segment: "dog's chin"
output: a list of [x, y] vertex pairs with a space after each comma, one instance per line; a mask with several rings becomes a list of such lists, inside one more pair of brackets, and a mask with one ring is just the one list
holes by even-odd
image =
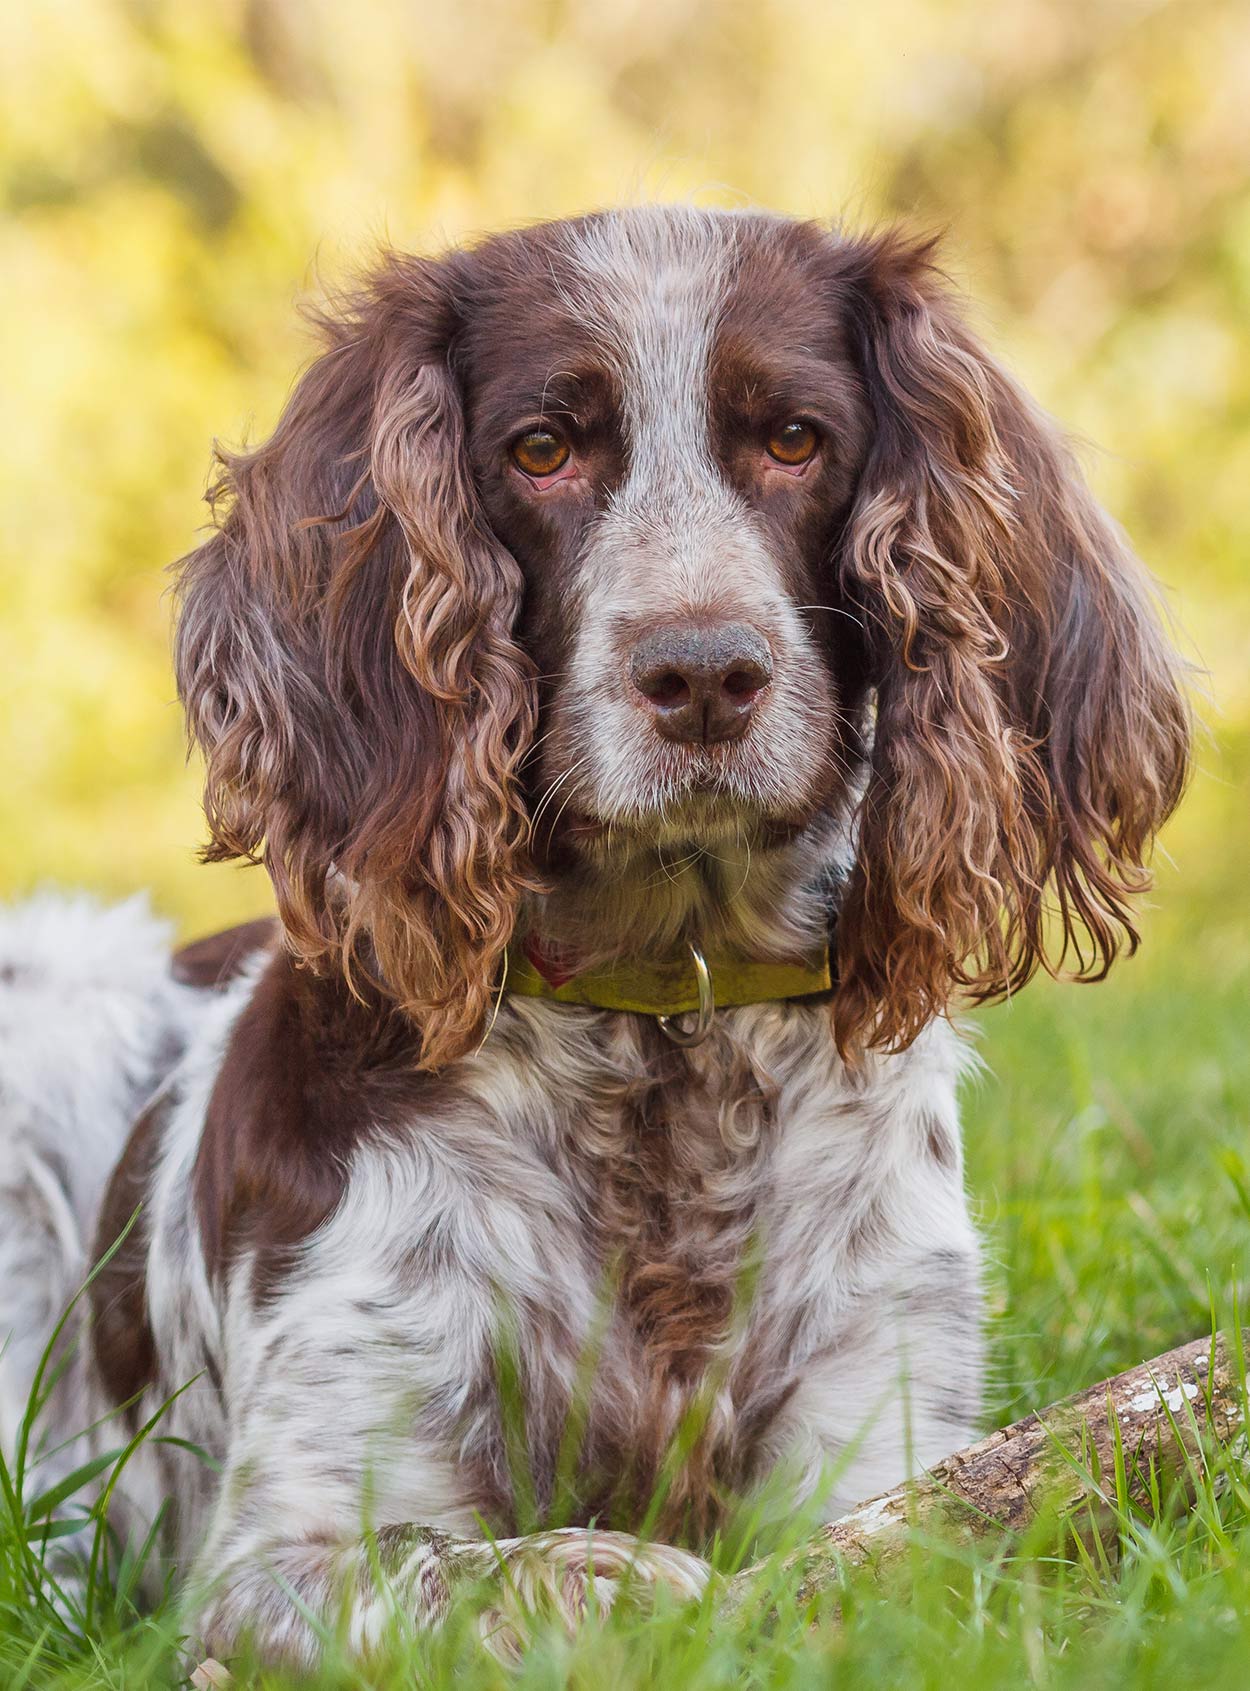
[[609, 814], [590, 808], [567, 811], [561, 818], [556, 838], [563, 849], [600, 860], [652, 851], [667, 855], [708, 851], [765, 849], [786, 843], [810, 824], [814, 807], [801, 803], [780, 810], [724, 789], [702, 788], [674, 798], [659, 798], [648, 804], [645, 795], [625, 813]]
[[795, 837], [829, 806], [828, 761], [800, 743], [777, 748], [752, 736], [745, 742], [713, 747], [650, 746], [615, 764], [603, 781], [582, 778], [562, 796], [549, 823], [542, 822], [543, 804], [538, 806], [535, 844], [560, 858], [568, 854], [601, 862], [651, 851], [664, 854], [766, 849]]

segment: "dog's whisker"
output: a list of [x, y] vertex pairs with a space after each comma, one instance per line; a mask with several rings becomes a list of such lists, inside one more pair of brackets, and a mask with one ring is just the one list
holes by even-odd
[[537, 833], [538, 824], [545, 810], [549, 805], [560, 786], [589, 762], [593, 754], [588, 753], [569, 766], [551, 783], [536, 809], [531, 821], [531, 828]]
[[863, 626], [861, 617], [843, 607], [837, 607], [820, 604], [812, 604], [808, 605], [796, 605], [792, 607], [797, 612], [819, 611], [844, 617], [851, 621], [858, 627]]

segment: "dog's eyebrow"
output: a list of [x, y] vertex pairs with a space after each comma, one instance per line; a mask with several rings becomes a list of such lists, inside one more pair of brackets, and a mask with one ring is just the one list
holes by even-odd
[[765, 417], [787, 411], [805, 414], [833, 429], [845, 423], [847, 407], [845, 381], [828, 361], [804, 349], [782, 358], [734, 348], [722, 354], [710, 373], [710, 389], [724, 412], [737, 423], [753, 424]]
[[536, 408], [541, 412], [546, 410], [549, 399], [569, 405], [578, 397], [585, 383], [582, 373], [575, 370], [550, 370], [545, 379]]
[[520, 384], [510, 395], [511, 404], [518, 411], [529, 411], [540, 417], [557, 413], [571, 417], [579, 425], [588, 420], [596, 420], [612, 411], [611, 385], [606, 373], [599, 369], [556, 368], [549, 371], [542, 379]]

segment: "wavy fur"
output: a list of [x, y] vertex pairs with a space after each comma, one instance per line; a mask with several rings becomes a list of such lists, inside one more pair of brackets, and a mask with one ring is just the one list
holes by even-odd
[[515, 775], [533, 734], [532, 667], [511, 636], [522, 587], [516, 564], [484, 524], [466, 465], [459, 394], [446, 364], [451, 268], [392, 258], [340, 318], [323, 323], [330, 347], [303, 378], [270, 441], [250, 454], [222, 454], [214, 509], [226, 508], [217, 534], [180, 565], [176, 668], [192, 734], [205, 754], [209, 861], [241, 857], [263, 861], [272, 878], [288, 941], [302, 960], [380, 985], [423, 1029], [423, 1064], [439, 1067], [479, 1037], [520, 893], [533, 882], [525, 862], [528, 820]]
[[1130, 901], [1150, 884], [1145, 862], [1154, 835], [1181, 796], [1191, 727], [1174, 657], [1143, 570], [1086, 489], [1070, 452], [1051, 425], [967, 333], [927, 245], [887, 238], [861, 247], [852, 278], [859, 299], [853, 328], [874, 420], [874, 435], [841, 557], [841, 576], [877, 648], [877, 713], [870, 777], [863, 801], [856, 864], [840, 916], [836, 1029], [841, 1047], [906, 1045], [960, 988], [982, 1002], [1021, 988], [1039, 966], [1058, 973], [1071, 955], [1077, 979], [1100, 979], [1123, 947], [1137, 947]]

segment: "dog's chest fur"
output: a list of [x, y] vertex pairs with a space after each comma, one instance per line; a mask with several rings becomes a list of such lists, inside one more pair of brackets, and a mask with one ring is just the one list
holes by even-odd
[[[549, 1275], [550, 1303], [529, 1305], [528, 1324], [520, 1326], [523, 1393], [531, 1422], [524, 1445], [538, 1469], [533, 1478], [542, 1503], [559, 1486], [559, 1448], [567, 1416], [586, 1417], [576, 1488], [581, 1510], [637, 1520], [652, 1496], [678, 1437], [687, 1453], [679, 1475], [668, 1476], [665, 1521], [669, 1532], [705, 1530], [714, 1520], [720, 1492], [749, 1480], [755, 1450], [743, 1417], [760, 1416], [759, 1333], [738, 1311], [747, 1308], [771, 1192], [777, 1086], [744, 1045], [725, 1032], [698, 1055], [676, 1049], [648, 1018], [588, 1017], [583, 1039], [552, 1039], [551, 1011], [514, 1016], [506, 1038], [515, 1044], [514, 1061], [556, 1106], [533, 1104], [513, 1117], [519, 1179], [536, 1192], [547, 1187], [551, 1237], [561, 1242]], [[487, 1433], [475, 1454], [485, 1498], [507, 1515], [510, 1483]]]
[[[895, 1286], [925, 1284], [916, 1260], [943, 1250], [971, 1261], [953, 1100], [960, 1050], [944, 1029], [851, 1079], [835, 1054], [823, 1005], [768, 1004], [723, 1014], [710, 1041], [689, 1054], [670, 1045], [651, 1019], [510, 1000], [481, 1052], [438, 1080], [417, 1075], [383, 1034], [365, 1046], [296, 994], [282, 964], [229, 990], [243, 1007], [231, 1021], [218, 1011], [217, 1045], [187, 1059], [157, 1181], [146, 1265], [155, 1350], [166, 1388], [203, 1368], [220, 1380], [237, 1463], [281, 1429], [293, 1468], [317, 1472], [320, 1511], [358, 1511], [361, 1488], [373, 1488], [380, 1520], [419, 1519], [469, 1531], [478, 1512], [500, 1533], [526, 1525], [530, 1512], [634, 1522], [660, 1484], [663, 1531], [699, 1539], [719, 1520], [725, 1501], [787, 1461], [810, 1465], [813, 1436], [804, 1411], [806, 1383], [833, 1364], [846, 1380], [848, 1437], [871, 1405], [857, 1402], [857, 1347], [890, 1310]], [[204, 1239], [203, 1275], [219, 1292], [203, 1297], [187, 1237]], [[221, 1301], [225, 1316], [209, 1330], [194, 1313]], [[200, 1418], [193, 1436], [213, 1445], [213, 1427]]]

